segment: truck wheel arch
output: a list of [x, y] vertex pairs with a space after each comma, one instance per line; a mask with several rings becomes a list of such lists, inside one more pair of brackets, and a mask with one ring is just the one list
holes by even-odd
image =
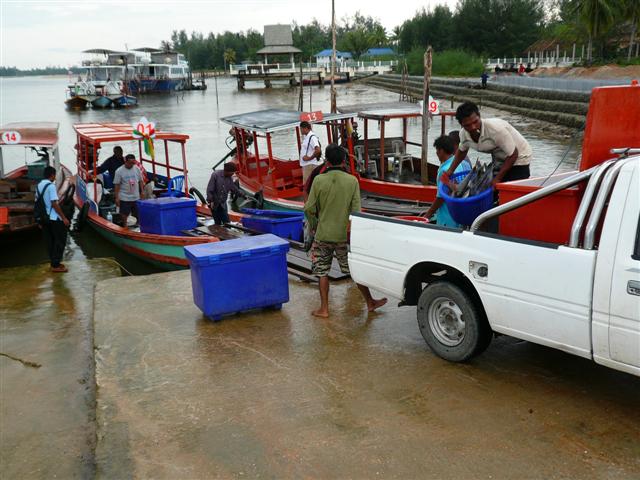
[[436, 281], [447, 281], [456, 285], [472, 297], [478, 309], [485, 319], [487, 318], [483, 303], [475, 287], [468, 277], [461, 271], [448, 265], [442, 264], [435, 262], [421, 262], [412, 266], [405, 277], [404, 288], [404, 298], [401, 304], [414, 306], [418, 304], [418, 300], [426, 284]]

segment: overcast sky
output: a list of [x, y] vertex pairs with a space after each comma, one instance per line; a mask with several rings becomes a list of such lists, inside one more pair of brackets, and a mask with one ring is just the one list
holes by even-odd
[[[15, 66], [22, 69], [52, 65], [69, 66], [79, 64], [82, 50], [97, 48], [120, 50], [145, 46], [157, 47], [162, 40], [169, 40], [173, 30], [197, 31], [202, 33], [245, 30], [253, 28], [261, 32], [264, 24], [287, 23], [294, 21], [304, 25], [316, 17], [321, 23], [331, 24], [331, 0], [250, 0], [168, 1], [162, 0], [98, 1], [54, 0], [50, 1], [0, 0], [1, 42], [0, 65]], [[447, 4], [453, 9], [458, 0], [336, 0], [336, 15], [338, 20], [346, 15], [353, 15], [356, 11], [378, 18], [388, 31], [412, 16], [420, 7], [431, 8], [438, 4]]]

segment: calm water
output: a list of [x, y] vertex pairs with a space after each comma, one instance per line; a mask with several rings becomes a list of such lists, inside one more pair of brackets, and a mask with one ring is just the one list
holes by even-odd
[[[181, 92], [162, 95], [149, 95], [139, 98], [139, 106], [126, 110], [100, 110], [68, 111], [64, 105], [64, 94], [68, 81], [67, 77], [27, 77], [0, 79], [0, 123], [23, 121], [54, 121], [60, 123], [60, 151], [62, 162], [74, 172], [75, 137], [72, 124], [90, 122], [104, 123], [115, 122], [133, 123], [143, 116], [156, 123], [156, 128], [190, 135], [187, 150], [190, 183], [204, 192], [213, 164], [228, 152], [225, 142], [229, 128], [220, 118], [228, 115], [269, 108], [297, 109], [298, 90], [279, 85], [267, 91], [260, 83], [250, 84], [246, 91], [237, 91], [234, 79], [218, 79], [218, 103], [214, 79], [208, 79], [208, 91]], [[535, 158], [532, 168], [532, 175], [545, 175], [552, 171], [564, 156], [572, 139], [545, 132], [538, 123], [512, 114], [485, 108], [482, 114], [487, 117], [499, 116], [508, 120], [522, 132], [532, 145]], [[144, 265], [119, 251], [90, 231], [74, 236], [66, 255], [75, 258], [113, 256], [135, 274], [150, 271]], [[0, 266], [18, 265], [47, 261], [38, 236], [30, 236], [0, 252]], [[339, 105], [398, 100], [397, 94], [355, 83], [337, 86]], [[274, 137], [274, 154], [284, 158], [296, 158], [294, 137], [284, 133]], [[330, 88], [313, 87], [311, 94], [311, 109], [329, 111]], [[12, 155], [4, 152], [6, 170], [19, 166], [25, 159], [24, 149], [13, 149]], [[572, 149], [559, 167], [557, 171], [571, 170], [575, 164], [580, 145], [575, 141]], [[409, 125], [409, 139], [420, 142], [420, 121], [412, 120]], [[397, 121], [388, 125], [386, 135], [401, 135], [401, 122]], [[429, 132], [430, 143], [440, 132], [440, 121], [436, 119]], [[111, 147], [107, 144], [100, 153], [100, 161], [111, 155]], [[136, 145], [123, 143], [125, 153], [137, 153]], [[459, 128], [455, 119], [447, 119], [447, 131]], [[305, 87], [305, 110], [309, 110], [310, 88]], [[377, 136], [376, 125], [371, 125], [370, 136]], [[318, 131], [321, 141], [325, 146], [324, 132]], [[430, 158], [435, 158], [434, 153], [430, 151]], [[412, 153], [419, 155], [417, 148]]]

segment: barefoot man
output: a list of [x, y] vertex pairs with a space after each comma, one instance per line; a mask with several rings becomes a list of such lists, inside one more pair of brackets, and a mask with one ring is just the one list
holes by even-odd
[[[334, 254], [343, 273], [349, 274], [347, 234], [350, 214], [360, 211], [360, 195], [358, 180], [344, 171], [345, 150], [334, 143], [326, 147], [325, 156], [329, 165], [325, 173], [316, 177], [312, 185], [304, 210], [310, 226], [315, 232], [315, 240], [312, 247], [312, 273], [319, 277], [319, 286], [321, 303], [320, 308], [311, 313], [315, 316], [325, 318], [329, 316], [328, 296], [329, 292], [329, 281], [328, 277]], [[375, 299], [371, 296], [369, 288], [358, 284], [357, 286], [365, 299], [369, 313], [387, 303], [387, 298]]]

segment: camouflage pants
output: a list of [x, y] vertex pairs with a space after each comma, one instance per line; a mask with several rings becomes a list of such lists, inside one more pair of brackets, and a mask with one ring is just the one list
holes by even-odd
[[312, 246], [311, 252], [312, 268], [312, 273], [318, 277], [328, 276], [332, 264], [334, 253], [342, 272], [349, 275], [348, 256], [348, 246], [347, 242], [327, 242], [315, 241]]

